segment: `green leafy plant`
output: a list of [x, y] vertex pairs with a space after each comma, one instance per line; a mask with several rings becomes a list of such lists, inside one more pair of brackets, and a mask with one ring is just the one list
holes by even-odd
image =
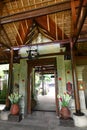
[[22, 95], [19, 94], [14, 92], [15, 93], [10, 94], [8, 97], [9, 101], [10, 99], [11, 104], [18, 104], [22, 96]]
[[71, 96], [67, 93], [65, 92], [64, 94], [60, 95], [58, 93], [57, 97], [62, 108], [63, 107], [68, 107], [70, 99], [71, 99]]

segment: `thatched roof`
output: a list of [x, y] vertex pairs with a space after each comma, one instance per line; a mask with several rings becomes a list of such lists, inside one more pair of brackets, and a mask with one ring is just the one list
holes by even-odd
[[[40, 33], [51, 40], [55, 45], [55, 41], [56, 42], [60, 43], [63, 48], [64, 45], [67, 49], [65, 50], [68, 50], [70, 45], [68, 41], [72, 38], [74, 39], [75, 45], [79, 55], [87, 55], [87, 32], [86, 27], [87, 29], [87, 20], [86, 16], [87, 12], [87, 0], [1, 0], [0, 3], [0, 11], [1, 9], [0, 16], [0, 63], [4, 61], [5, 63], [5, 61], [9, 62], [10, 56], [10, 49], [13, 49], [17, 47], [19, 48], [23, 46], [27, 46], [33, 44], [32, 42], [38, 35]], [[14, 56], [17, 57], [18, 55], [18, 50], [14, 51]]]

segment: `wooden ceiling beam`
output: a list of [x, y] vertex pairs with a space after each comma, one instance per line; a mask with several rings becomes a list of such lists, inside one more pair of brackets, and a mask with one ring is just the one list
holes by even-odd
[[87, 34], [87, 30], [85, 28], [85, 30], [80, 32], [80, 35], [84, 35]]
[[[65, 46], [63, 45], [70, 44], [70, 40], [68, 39], [64, 39], [66, 40], [57, 40], [50, 42], [40, 43], [34, 44], [30, 44], [30, 46], [38, 46], [36, 45], [41, 46], [50, 45], [54, 44], [52, 45], [56, 44], [60, 44], [62, 48], [63, 47]], [[87, 38], [79, 38], [77, 42], [79, 43], [86, 42], [87, 42]], [[25, 47], [25, 45], [20, 45], [22, 46], [17, 47], [19, 46], [14, 46], [13, 49], [15, 50], [19, 50], [21, 47]], [[26, 44], [26, 46], [27, 46], [27, 45]], [[29, 46], [29, 45], [28, 44], [28, 46]]]
[[87, 42], [87, 38], [78, 38], [78, 41], [76, 41], [81, 43], [82, 42]]
[[[33, 27], [33, 23], [34, 24], [32, 19], [28, 19], [30, 20], [27, 20], [27, 22], [28, 28], [25, 23], [26, 21], [21, 21], [18, 32], [19, 32], [20, 35], [22, 39], [23, 43], [23, 45], [26, 44], [27, 38], [27, 36], [30, 32]], [[20, 45], [21, 45], [20, 42], [19, 36], [17, 35], [16, 39], [19, 44]], [[23, 26], [25, 33], [23, 33], [21, 26], [22, 25]], [[30, 38], [31, 38], [31, 37], [30, 36]], [[30, 40], [30, 39], [29, 38], [29, 40]]]
[[18, 38], [20, 42], [16, 41], [20, 44], [18, 45], [23, 45], [23, 41], [18, 29], [15, 23], [13, 21], [13, 24], [14, 28], [17, 33], [17, 38]]
[[75, 27], [77, 27], [78, 21], [81, 13], [82, 3], [83, 5], [83, 0], [80, 0], [79, 3], [80, 6], [79, 6], [78, 10], [78, 14], [76, 20]]
[[[16, 35], [16, 40], [19, 45], [23, 44], [23, 43], [27, 29], [27, 27], [25, 23], [25, 21], [24, 21], [20, 22], [20, 23], [17, 36]], [[22, 44], [20, 38], [21, 36], [22, 42]], [[24, 29], [24, 33], [23, 31]], [[23, 28], [22, 29], [22, 27], [23, 27]], [[20, 37], [19, 36], [20, 34]]]
[[[78, 23], [77, 28], [76, 35], [75, 33], [76, 37], [74, 41], [74, 43], [76, 43], [78, 39], [80, 33], [83, 25], [86, 17], [87, 15], [87, 0], [83, 0], [83, 2], [81, 6], [83, 6], [81, 8], [80, 15], [79, 19], [77, 23]], [[79, 14], [78, 13], [78, 15], [79, 15]], [[78, 16], [77, 15], [77, 17], [78, 17]]]
[[[0, 27], [3, 31], [10, 45], [12, 45], [10, 38], [9, 38], [7, 33], [4, 28], [3, 25], [0, 25]], [[10, 48], [9, 44], [8, 47]]]
[[[49, 17], [49, 25], [50, 31], [48, 30], [47, 17], [48, 16], [41, 16], [43, 17], [39, 17], [35, 18], [35, 20], [39, 25], [41, 27], [47, 31], [51, 37], [55, 39], [56, 41], [56, 26], [53, 20]], [[57, 26], [58, 38], [58, 40], [62, 40], [62, 33], [61, 29]], [[69, 38], [64, 34], [64, 38], [67, 39]]]
[[56, 40], [51, 36], [50, 36], [49, 32], [44, 29], [40, 27], [38, 27], [40, 33], [47, 38], [53, 41]]
[[12, 48], [7, 45], [9, 44], [5, 44], [2, 42], [0, 42], [0, 47], [5, 47], [9, 49], [10, 49]]
[[[25, 34], [23, 38], [23, 44], [27, 43], [26, 42], [27, 36], [31, 30], [33, 26], [33, 20], [32, 19], [28, 19], [27, 21], [28, 29], [26, 26], [25, 30]], [[24, 26], [24, 25], [23, 24], [23, 26]]]
[[0, 16], [1, 16], [4, 5], [2, 1], [0, 1]]
[[76, 30], [76, 25], [75, 27], [76, 21], [76, 14], [75, 1], [73, 0], [71, 0], [71, 5], [72, 17], [73, 29], [73, 36]]
[[[25, 11], [11, 15], [3, 16], [0, 17], [1, 23], [2, 24], [10, 23], [13, 22], [20, 21], [26, 19], [32, 18], [40, 16], [45, 16], [43, 15], [51, 14], [64, 11], [71, 10], [71, 8], [70, 1], [68, 0], [67, 1], [59, 3], [54, 4], [52, 5], [39, 8], [27, 11]], [[78, 3], [76, 0], [76, 4], [77, 6], [75, 7], [78, 7]]]
[[0, 25], [0, 30], [4, 30], [3, 31], [10, 45], [2, 43], [1, 41], [0, 44], [2, 44], [3, 47], [12, 48], [10, 47], [11, 43], [10, 39], [7, 34], [7, 33], [4, 28], [3, 25]]

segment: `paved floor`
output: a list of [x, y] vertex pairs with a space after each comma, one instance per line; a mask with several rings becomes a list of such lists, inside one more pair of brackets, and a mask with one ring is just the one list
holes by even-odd
[[33, 109], [36, 110], [49, 111], [56, 111], [56, 107], [55, 98], [55, 88], [54, 87], [50, 87], [48, 93], [44, 95], [40, 94], [37, 95], [37, 104], [35, 108]]
[[32, 115], [28, 115], [23, 119], [19, 122], [11, 121], [0, 120], [0, 130], [7, 130], [5, 129], [10, 130], [87, 130], [87, 127], [81, 128], [82, 127], [78, 128], [80, 127], [70, 126], [68, 125], [64, 126], [60, 125], [60, 119], [57, 117], [56, 116], [55, 112], [36, 112], [38, 111], [34, 112], [33, 111]]

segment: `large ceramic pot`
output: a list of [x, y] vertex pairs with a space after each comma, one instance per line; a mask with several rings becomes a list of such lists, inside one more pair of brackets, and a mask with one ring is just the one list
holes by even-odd
[[70, 118], [70, 111], [68, 107], [62, 107], [60, 111], [60, 114], [63, 119], [67, 119]]
[[19, 105], [17, 104], [12, 104], [11, 107], [10, 112], [12, 115], [16, 115], [19, 114]]

